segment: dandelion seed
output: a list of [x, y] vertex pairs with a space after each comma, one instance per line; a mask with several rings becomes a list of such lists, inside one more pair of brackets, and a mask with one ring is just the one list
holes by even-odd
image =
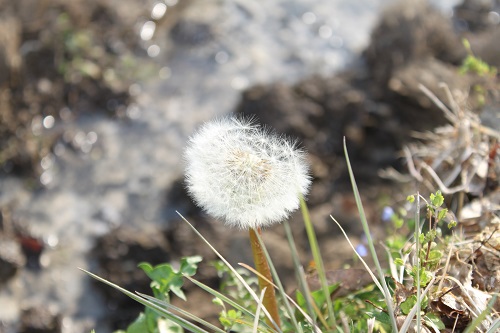
[[185, 156], [187, 164], [186, 179], [188, 191], [197, 204], [214, 217], [224, 219], [228, 225], [246, 229], [255, 229], [273, 224], [282, 220], [299, 207], [299, 197], [307, 194], [311, 182], [304, 152], [297, 148], [297, 144], [284, 137], [279, 136], [247, 119], [231, 117], [216, 120], [206, 123], [190, 140]]

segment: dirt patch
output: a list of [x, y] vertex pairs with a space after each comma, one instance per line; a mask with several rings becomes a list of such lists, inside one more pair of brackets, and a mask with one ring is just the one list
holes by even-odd
[[[74, 1], [70, 3], [63, 1], [6, 1], [1, 4], [0, 27], [0, 161], [3, 171], [35, 177], [40, 171], [39, 161], [52, 150], [53, 144], [60, 134], [54, 131], [58, 122], [73, 119], [86, 113], [101, 112], [114, 117], [122, 111], [130, 99], [128, 88], [131, 82], [134, 63], [130, 64], [132, 54], [144, 53], [139, 45], [131, 24], [118, 15], [107, 1]], [[41, 136], [42, 131], [49, 134]]]

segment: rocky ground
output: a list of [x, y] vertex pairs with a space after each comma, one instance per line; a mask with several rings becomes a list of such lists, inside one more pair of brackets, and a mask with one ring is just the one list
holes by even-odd
[[[276, 130], [299, 138], [309, 153], [314, 182], [308, 201], [329, 270], [354, 264], [352, 252], [329, 219], [331, 213], [348, 229], [354, 243], [363, 243], [343, 157], [342, 140], [345, 135], [351, 158], [376, 236], [382, 238], [385, 230], [380, 215], [383, 206], [406, 198], [408, 186], [380, 176], [382, 169], [394, 171], [389, 175], [407, 174], [407, 160], [400, 153], [405, 145], [415, 141], [413, 131], [426, 131], [450, 122], [439, 107], [418, 87], [423, 84], [448, 106], [453, 106], [440, 83], [446, 82], [456, 101], [483, 119], [485, 126], [499, 130], [498, 78], [459, 73], [459, 66], [468, 54], [460, 38], [468, 37], [475, 55], [500, 68], [498, 43], [500, 21], [498, 1], [466, 1], [456, 8], [451, 18], [421, 2], [394, 5], [382, 13], [367, 45], [354, 62], [354, 50], [337, 45], [335, 52], [319, 44], [307, 44], [314, 54], [306, 54], [298, 41], [290, 55], [275, 47], [276, 64], [293, 63], [279, 72], [317, 62], [322, 70], [311, 76], [300, 69], [276, 82], [237, 51], [221, 35], [224, 28], [239, 26], [233, 21], [216, 24], [220, 14], [216, 7], [192, 0], [170, 5], [165, 16], [148, 11], [154, 4], [126, 8], [113, 1], [1, 1], [0, 59], [0, 161], [3, 169], [1, 207], [0, 286], [0, 306], [2, 310], [0, 332], [75, 332], [101, 325], [107, 329], [125, 328], [142, 307], [104, 286], [84, 282], [83, 287], [64, 272], [81, 265], [130, 290], [149, 292], [149, 281], [136, 265], [143, 260], [154, 264], [177, 261], [181, 256], [201, 254], [207, 262], [215, 258], [165, 206], [181, 211], [232, 262], [251, 262], [245, 232], [230, 231], [200, 212], [187, 197], [178, 170], [178, 156], [152, 149], [161, 145], [179, 146], [197, 122], [217, 114], [217, 107], [255, 116]], [[281, 227], [265, 231], [265, 239], [290, 290], [294, 288], [292, 266]], [[154, 71], [170, 83], [159, 86], [162, 94], [175, 96], [164, 103], [139, 93], [148, 86], [133, 84]], [[314, 15], [301, 3], [291, 11], [324, 34], [335, 24]], [[256, 7], [237, 3], [238, 9], [231, 18], [252, 24], [269, 24]], [[488, 193], [468, 193], [467, 204], [486, 194], [498, 207], [498, 173], [487, 174]], [[305, 263], [310, 260], [306, 237], [298, 214], [291, 221]], [[233, 59], [240, 72], [252, 72], [247, 77], [235, 76], [226, 81], [214, 79], [229, 69], [220, 65]], [[202, 116], [183, 111], [182, 97], [188, 95], [186, 86], [194, 86], [200, 93], [187, 104], [201, 109]], [[308, 37], [291, 18], [279, 36], [284, 40], [291, 30], [304, 44]], [[219, 281], [208, 264], [200, 266], [200, 280], [215, 287]], [[168, 51], [169, 66], [147, 59], [155, 50], [154, 45]], [[190, 286], [186, 292], [194, 304], [210, 304], [210, 299]], [[213, 320], [215, 315], [211, 307], [192, 306], [193, 311]], [[147, 37], [147, 21], [156, 23], [158, 45]], [[74, 168], [88, 183], [64, 177], [64, 168]], [[265, 62], [266, 52], [251, 48], [253, 62]], [[155, 105], [169, 112], [144, 111], [141, 105]], [[126, 155], [130, 165], [112, 161], [114, 156]], [[126, 148], [134, 145], [146, 147], [147, 155]], [[489, 142], [493, 162], [498, 163], [494, 141]], [[329, 36], [329, 43], [341, 43], [340, 34]], [[106, 142], [106, 138], [124, 139], [118, 146]], [[163, 168], [177, 170], [164, 176], [156, 176]], [[83, 215], [89, 220], [82, 226], [74, 225]], [[325, 58], [309, 60], [325, 51]], [[38, 289], [44, 289], [44, 296], [36, 297]], [[211, 98], [221, 102], [217, 105], [208, 104]], [[199, 16], [200, 7], [206, 10], [204, 18]], [[52, 165], [60, 167], [58, 179]], [[55, 192], [59, 188], [72, 189], [63, 193]], [[41, 193], [33, 198], [27, 193]], [[82, 306], [95, 311], [81, 311]]]

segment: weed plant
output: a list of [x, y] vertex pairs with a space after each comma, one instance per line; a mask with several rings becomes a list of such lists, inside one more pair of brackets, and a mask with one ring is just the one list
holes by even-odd
[[[447, 220], [448, 212], [443, 206], [444, 196], [438, 191], [425, 198], [418, 194], [410, 195], [407, 200], [415, 205], [415, 216], [405, 221], [395, 213], [392, 218], [394, 229], [400, 229], [404, 224], [414, 226], [414, 233], [404, 242], [394, 240], [402, 235], [395, 234], [387, 239], [385, 246], [390, 259], [388, 268], [383, 269], [377, 256], [346, 150], [346, 156], [356, 201], [370, 251], [376, 267], [376, 273], [372, 272], [362, 257], [358, 257], [372, 277], [373, 284], [341, 298], [332, 299], [330, 295], [338, 288], [338, 284], [330, 285], [326, 284], [325, 271], [305, 202], [301, 200], [301, 207], [322, 288], [318, 290], [309, 290], [288, 222], [283, 222], [290, 246], [290, 253], [293, 259], [299, 287], [293, 298], [285, 293], [266, 249], [265, 254], [276, 282], [273, 287], [277, 289], [281, 325], [278, 329], [266, 322], [262, 304], [263, 293], [258, 294], [257, 279], [259, 273], [246, 265], [236, 268], [229, 264], [217, 251], [188, 221], [181, 217], [206, 244], [216, 253], [220, 260], [212, 264], [223, 279], [220, 290], [215, 290], [195, 279], [197, 267], [202, 258], [198, 256], [182, 258], [179, 270], [167, 263], [155, 266], [143, 263], [138, 266], [151, 278], [152, 296], [130, 292], [89, 272], [90, 276], [117, 289], [145, 306], [145, 310], [124, 332], [130, 333], [143, 332], [305, 332], [440, 332], [446, 329], [439, 312], [431, 304], [439, 301], [445, 292], [440, 282], [446, 277], [446, 247], [457, 238], [454, 234], [443, 237], [443, 229], [453, 228], [455, 221]], [[213, 296], [214, 306], [220, 307], [219, 327], [170, 304], [171, 297], [185, 298], [182, 287], [185, 280], [189, 280]], [[500, 320], [490, 313], [495, 298], [491, 298], [486, 307], [472, 316], [466, 332], [478, 331], [491, 333], [499, 331]], [[339, 225], [356, 255], [355, 247]], [[257, 237], [265, 249], [262, 239]], [[425, 215], [421, 216], [421, 207]]]
[[[342, 297], [332, 297], [339, 284], [329, 284], [314, 228], [303, 197], [299, 195], [300, 206], [316, 270], [321, 286], [318, 290], [310, 290], [288, 221], [283, 222], [297, 279], [297, 292], [291, 296], [286, 293], [259, 232], [252, 233], [259, 252], [253, 257], [265, 262], [268, 273], [261, 270], [257, 264], [255, 269], [245, 263], [235, 268], [183, 216], [179, 215], [192, 230], [220, 259], [212, 264], [223, 282], [217, 291], [196, 279], [196, 269], [202, 258], [197, 256], [183, 258], [178, 269], [167, 263], [154, 266], [142, 262], [139, 266], [151, 279], [152, 296], [128, 291], [87, 271], [90, 276], [120, 291], [145, 306], [145, 311], [127, 328], [126, 333], [147, 332], [153, 333], [176, 332], [281, 332], [313, 333], [340, 332], [391, 332], [395, 333], [418, 332], [498, 332], [500, 328], [500, 317], [492, 309], [497, 297], [472, 288], [470, 279], [460, 280], [448, 272], [452, 256], [463, 239], [462, 234], [453, 232], [456, 222], [444, 204], [446, 197], [438, 190], [426, 197], [416, 193], [408, 196], [407, 201], [413, 208], [414, 215], [402, 210], [391, 210], [392, 232], [383, 244], [388, 258], [388, 267], [383, 268], [374, 244], [344, 141], [344, 151], [354, 195], [371, 258], [374, 264], [374, 272], [359, 253], [338, 222], [332, 218], [346, 238], [354, 253], [370, 275], [373, 283]], [[171, 304], [171, 297], [186, 298], [182, 288], [187, 279], [213, 297], [213, 306], [220, 309], [219, 325], [215, 325]], [[284, 169], [247, 155], [239, 151], [237, 156], [245, 156], [245, 162], [231, 160], [232, 165], [240, 166], [248, 163], [259, 172], [264, 169], [267, 176], [272, 168]], [[271, 221], [266, 217], [249, 221], [232, 217], [233, 223], [240, 226], [249, 223], [252, 228]], [[277, 312], [267, 308], [268, 288], [274, 289], [271, 305]], [[308, 185], [308, 177], [303, 173], [304, 190]], [[292, 209], [285, 205], [285, 216]], [[292, 161], [297, 155], [291, 151]], [[246, 209], [244, 204], [237, 209]]]

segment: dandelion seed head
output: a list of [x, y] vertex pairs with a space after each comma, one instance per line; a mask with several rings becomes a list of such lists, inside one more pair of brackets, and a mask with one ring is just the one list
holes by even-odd
[[279, 136], [247, 119], [231, 117], [215, 120], [207, 123], [191, 138], [185, 152], [186, 168], [186, 182], [189, 193], [196, 203], [212, 216], [224, 219], [228, 225], [244, 229], [262, 227], [281, 221], [300, 206], [299, 196], [307, 194], [311, 181], [304, 151], [297, 148], [297, 143]]

